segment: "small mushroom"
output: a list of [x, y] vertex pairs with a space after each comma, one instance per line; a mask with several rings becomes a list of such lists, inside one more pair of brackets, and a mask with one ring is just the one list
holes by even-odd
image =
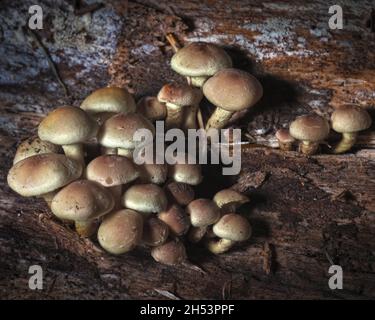
[[151, 256], [158, 262], [164, 264], [172, 266], [183, 264], [187, 260], [187, 256], [185, 247], [181, 241], [176, 238], [165, 243], [163, 245], [152, 248], [151, 252]]
[[360, 107], [356, 106], [344, 106], [336, 110], [332, 113], [331, 120], [333, 130], [342, 134], [342, 138], [333, 151], [335, 153], [343, 153], [351, 149], [354, 144], [355, 144], [358, 132], [364, 130], [368, 129], [371, 125], [372, 121], [370, 116], [368, 112], [364, 109]]
[[166, 196], [162, 188], [155, 184], [140, 184], [138, 185], [134, 185], [128, 188], [123, 195], [122, 200], [122, 204], [127, 208], [132, 209], [147, 215], [151, 213], [156, 213], [162, 211], [166, 209], [168, 204]]
[[121, 113], [126, 114], [135, 112], [136, 106], [134, 99], [130, 93], [126, 89], [122, 88], [114, 87], [106, 87], [97, 90], [90, 94], [82, 103], [80, 107], [81, 108], [91, 114], [104, 113], [102, 112]]
[[[202, 172], [200, 164], [196, 163], [192, 163], [190, 155], [180, 153], [176, 158], [176, 163], [170, 166], [168, 172], [169, 177], [175, 181], [175, 182], [179, 182], [184, 183], [191, 185], [196, 185], [200, 184], [203, 178], [202, 176]], [[170, 159], [167, 159], [167, 162], [171, 164]]]
[[306, 115], [298, 117], [293, 121], [290, 125], [289, 131], [291, 136], [296, 139], [301, 141], [299, 149], [303, 154], [307, 155], [311, 155], [316, 153], [320, 143], [328, 137], [330, 129], [328, 121], [316, 114]]
[[170, 229], [172, 234], [176, 236], [181, 236], [185, 234], [186, 234], [189, 229], [190, 225], [190, 220], [188, 216], [184, 210], [176, 204], [173, 204], [169, 206], [167, 210], [162, 211], [158, 213], [158, 218], [162, 221], [167, 225], [168, 225]]
[[170, 83], [163, 86], [159, 92], [157, 97], [159, 101], [165, 103], [167, 108], [166, 129], [175, 128], [181, 128], [186, 118], [185, 111], [184, 113], [185, 108], [193, 108], [192, 112], [195, 112], [195, 118], [196, 116], [197, 107], [203, 96], [201, 90], [197, 89], [185, 84]]
[[50, 153], [60, 153], [60, 146], [58, 146], [54, 144], [47, 141], [43, 141], [38, 137], [33, 137], [35, 138], [30, 138], [22, 142], [21, 143], [17, 148], [17, 149], [16, 153], [14, 157], [13, 164], [14, 164], [24, 159], [34, 155]]
[[295, 140], [290, 134], [288, 129], [285, 129], [283, 128], [278, 130], [277, 131], [275, 135], [275, 136], [278, 141], [279, 145], [279, 148], [284, 151], [291, 151]]
[[108, 148], [118, 148], [118, 154], [131, 158], [134, 150], [140, 142], [134, 141], [133, 137], [135, 132], [139, 129], [146, 129], [150, 131], [154, 136], [155, 132], [155, 129], [151, 122], [140, 114], [131, 113], [133, 114], [118, 114], [108, 119], [101, 127], [98, 134], [98, 140], [101, 145]]
[[206, 81], [203, 87], [204, 96], [213, 104], [217, 107], [216, 109], [207, 122], [206, 129], [215, 128], [220, 129], [225, 127], [229, 122], [233, 114], [236, 112], [245, 110], [255, 105], [259, 101], [263, 94], [263, 90], [262, 86], [256, 78], [250, 74], [244, 71], [232, 68], [228, 68], [218, 72], [212, 77]]
[[223, 189], [215, 194], [213, 200], [223, 213], [235, 212], [240, 206], [250, 201], [248, 197], [244, 195], [243, 194], [231, 189]]
[[190, 229], [188, 236], [189, 240], [194, 243], [199, 242], [203, 237], [207, 230], [207, 227], [214, 224], [219, 220], [221, 215], [219, 207], [212, 200], [200, 198], [193, 201], [187, 206], [186, 210], [190, 217], [190, 221], [193, 228]]
[[164, 188], [165, 191], [167, 195], [167, 197], [170, 203], [175, 203], [181, 206], [187, 206], [190, 202], [194, 200], [195, 196], [195, 194], [194, 190], [190, 185], [185, 183], [172, 181], [167, 184]]
[[142, 215], [135, 211], [127, 209], [122, 210], [116, 211], [106, 216], [100, 225], [98, 231], [98, 240], [103, 249], [112, 254], [119, 255], [131, 251], [142, 242], [143, 228], [143, 219]]
[[43, 196], [49, 204], [51, 198], [51, 194], [53, 195], [56, 190], [79, 178], [82, 173], [82, 168], [81, 164], [61, 154], [48, 153], [46, 154], [35, 155], [24, 159], [16, 163], [10, 170], [7, 177], [8, 184], [12, 190], [25, 197], [34, 196]]
[[71, 220], [75, 222], [76, 229], [79, 234], [84, 237], [90, 237], [95, 231], [95, 220], [111, 211], [114, 207], [115, 202], [113, 197], [109, 190], [106, 189], [99, 184], [95, 182], [87, 180], [79, 180], [71, 183], [58, 192], [53, 199], [51, 205], [51, 209], [55, 216], [63, 220]]
[[208, 239], [206, 243], [207, 247], [212, 253], [219, 254], [223, 253], [227, 251], [237, 242], [244, 241], [250, 238], [252, 229], [247, 219], [238, 214], [230, 213], [223, 216], [213, 227], [213, 233], [221, 239]]
[[157, 98], [158, 97], [146, 96], [141, 99], [137, 104], [137, 112], [141, 114], [152, 122], [160, 120], [164, 120], [167, 116], [167, 109], [164, 103], [160, 102]]
[[166, 224], [161, 220], [157, 218], [153, 217], [151, 217], [144, 222], [143, 231], [143, 242], [145, 245], [154, 247], [155, 246], [159, 246], [166, 242], [167, 239], [169, 234], [169, 228], [167, 224]]
[[69, 106], [64, 106], [56, 109], [51, 112], [43, 119], [38, 128], [38, 135], [41, 140], [48, 141], [57, 145], [61, 145], [67, 157], [74, 159], [84, 165], [84, 153], [82, 143], [95, 136], [97, 132], [97, 123], [87, 114], [80, 108]]
[[140, 171], [139, 182], [142, 183], [146, 183], [163, 184], [167, 180], [168, 172], [168, 166], [167, 164], [163, 164], [151, 163], [149, 164], [145, 163], [145, 164], [137, 166], [139, 173]]
[[174, 71], [186, 77], [190, 77], [191, 79], [192, 85], [201, 87], [207, 79], [222, 69], [232, 67], [232, 61], [229, 55], [221, 48], [215, 44], [202, 42], [194, 42], [177, 51], [171, 59], [171, 66]]

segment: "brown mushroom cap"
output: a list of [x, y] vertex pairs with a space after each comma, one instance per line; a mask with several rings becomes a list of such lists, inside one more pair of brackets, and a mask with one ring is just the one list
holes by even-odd
[[43, 119], [38, 128], [38, 136], [43, 140], [51, 142], [58, 145], [65, 145], [74, 144], [86, 141], [95, 135], [97, 130], [97, 123], [92, 119], [80, 108], [69, 106], [64, 106], [56, 109], [51, 112]]
[[135, 102], [132, 96], [126, 89], [114, 87], [105, 87], [97, 90], [90, 94], [82, 103], [80, 107], [84, 110], [90, 113], [108, 112], [123, 113], [125, 114], [135, 112], [136, 108]]
[[39, 138], [37, 137], [33, 137], [35, 138], [30, 138], [22, 142], [21, 143], [18, 147], [14, 158], [13, 163], [14, 164], [24, 159], [34, 155], [49, 153], [60, 153], [61, 149], [60, 146], [58, 146], [47, 141], [43, 141]]
[[262, 86], [256, 78], [247, 72], [236, 69], [231, 68], [227, 69], [224, 69], [218, 72], [212, 77], [207, 80], [203, 86], [203, 92], [205, 96], [211, 103], [220, 108], [232, 112], [234, 112], [246, 109], [254, 105], [258, 101], [259, 101], [263, 94], [263, 90]]
[[200, 89], [192, 87], [186, 84], [170, 83], [163, 86], [159, 92], [157, 97], [159, 101], [165, 103], [174, 105], [182, 107], [187, 106], [194, 106], [200, 103], [201, 98], [202, 100], [203, 95]]
[[174, 181], [184, 183], [191, 185], [197, 185], [202, 182], [203, 176], [202, 178], [201, 168], [199, 164], [189, 164], [185, 163], [187, 164], [176, 164], [170, 167], [169, 174], [169, 175]]
[[212, 76], [220, 70], [226, 68], [230, 68], [232, 65], [232, 61], [229, 55], [221, 48], [214, 44], [201, 42], [194, 42], [181, 49], [172, 57], [171, 64], [172, 69], [181, 75], [194, 77], [203, 76]]
[[148, 164], [146, 163], [137, 167], [139, 172], [140, 172], [140, 176], [139, 179], [141, 183], [147, 183], [162, 184], [166, 181], [168, 173], [168, 165], [166, 164], [160, 164], [152, 163]]
[[114, 199], [110, 191], [99, 184], [95, 182], [87, 180], [80, 180], [71, 183], [58, 192], [53, 199], [51, 205], [51, 210], [58, 218], [63, 219], [77, 221], [86, 221], [95, 219], [111, 211], [114, 206]]
[[64, 156], [66, 155], [49, 153], [47, 154], [35, 155], [20, 161], [15, 164], [10, 170], [7, 177], [8, 183], [11, 189], [23, 196], [35, 196], [42, 195], [60, 188], [78, 178], [82, 175], [82, 168], [81, 164]]
[[135, 165], [128, 158], [116, 155], [103, 155], [94, 159], [87, 165], [86, 172], [86, 176], [88, 180], [92, 180], [97, 182], [106, 187], [110, 187], [129, 183], [129, 182], [133, 181], [139, 177], [139, 173]]
[[131, 209], [136, 210], [143, 213], [156, 213], [165, 210], [167, 206], [167, 199], [165, 194], [162, 188], [157, 185], [153, 184], [141, 184], [137, 185], [134, 185], [128, 188], [123, 195], [122, 200], [123, 205], [127, 208]]
[[167, 210], [161, 212], [158, 214], [158, 218], [167, 224], [174, 235], [179, 236], [184, 235], [188, 230], [190, 226], [190, 221], [188, 216], [184, 210], [176, 204], [172, 204]]
[[168, 265], [176, 265], [184, 262], [187, 258], [185, 247], [182, 242], [177, 239], [175, 239], [167, 242], [163, 245], [152, 248], [151, 253], [152, 257], [158, 262]]
[[204, 227], [216, 223], [220, 218], [220, 210], [216, 204], [212, 200], [206, 199], [200, 198], [202, 199], [197, 199], [193, 201], [188, 205], [186, 209], [190, 216], [190, 220], [193, 227]]
[[252, 230], [250, 225], [247, 219], [242, 216], [234, 213], [230, 213], [223, 216], [213, 227], [213, 231], [215, 235], [221, 238], [233, 241], [244, 241], [248, 239], [251, 235]]
[[338, 109], [337, 109], [332, 113], [331, 120], [333, 130], [340, 133], [347, 133], [356, 132], [368, 129], [371, 125], [372, 121], [370, 116], [366, 110], [360, 107], [356, 106], [344, 106]]
[[230, 208], [234, 210], [236, 209], [243, 204], [248, 202], [250, 201], [248, 197], [234, 190], [230, 189], [223, 189], [215, 194], [213, 200], [219, 208], [225, 209], [226, 208]]
[[164, 188], [170, 203], [176, 203], [182, 206], [186, 206], [187, 205], [192, 201], [193, 201], [195, 197], [195, 193], [193, 188], [188, 184], [179, 182], [171, 181], [173, 182], [168, 183]]
[[108, 252], [114, 254], [120, 254], [125, 253], [133, 249], [141, 243], [143, 232], [143, 219], [140, 213], [128, 209], [124, 209], [112, 213], [105, 217], [98, 230], [98, 240], [101, 246]]
[[282, 143], [291, 143], [295, 141], [295, 140], [290, 134], [288, 129], [286, 129], [282, 128], [282, 129], [277, 130], [275, 135], [278, 140]]
[[139, 129], [148, 129], [154, 136], [155, 132], [155, 129], [151, 122], [140, 114], [131, 113], [133, 114], [118, 114], [108, 119], [102, 126], [99, 131], [98, 136], [98, 140], [100, 144], [106, 147], [115, 148], [134, 149], [137, 145], [139, 143], [133, 140], [134, 133]]
[[293, 121], [290, 125], [289, 131], [291, 136], [298, 140], [314, 142], [322, 141], [322, 140], [326, 139], [329, 133], [330, 129], [328, 121], [316, 114], [306, 115], [298, 117]]
[[167, 114], [167, 110], [165, 104], [159, 101], [158, 101], [157, 97], [146, 96], [139, 100], [137, 104], [137, 111], [151, 121], [162, 120], [166, 118]]
[[158, 246], [163, 244], [167, 240], [169, 233], [169, 226], [159, 219], [154, 217], [151, 217], [144, 222], [143, 233], [143, 243], [147, 245], [148, 246]]

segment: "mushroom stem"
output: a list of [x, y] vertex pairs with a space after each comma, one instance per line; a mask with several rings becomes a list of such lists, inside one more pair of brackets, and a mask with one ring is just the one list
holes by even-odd
[[40, 196], [41, 197], [44, 199], [48, 206], [49, 207], [51, 207], [51, 203], [55, 195], [56, 195], [56, 191], [52, 191], [52, 192], [47, 193]]
[[188, 234], [188, 238], [191, 243], [197, 243], [203, 238], [207, 231], [207, 227], [206, 226], [204, 227], [191, 227]]
[[86, 238], [90, 237], [95, 233], [97, 226], [97, 222], [93, 220], [88, 220], [90, 221], [75, 221], [75, 227], [76, 231], [81, 237], [85, 237]]
[[114, 210], [121, 208], [121, 204], [122, 190], [122, 185], [118, 185], [110, 187], [109, 188], [114, 198], [115, 202]]
[[340, 142], [336, 145], [333, 151], [335, 154], [342, 153], [346, 152], [346, 151], [350, 150], [355, 143], [357, 138], [357, 133], [355, 132], [351, 132], [353, 133], [342, 133], [342, 138]]
[[196, 77], [191, 77], [191, 85], [197, 87], [202, 87], [205, 82], [208, 78], [209, 77], [202, 76], [198, 76]]
[[84, 166], [85, 165], [84, 154], [83, 146], [81, 143], [77, 143], [75, 144], [63, 145], [62, 147], [66, 156], [71, 159], [75, 160]]
[[319, 142], [304, 141], [300, 141], [302, 142], [299, 145], [299, 151], [306, 155], [312, 155], [316, 153], [319, 147]]
[[103, 147], [102, 145], [101, 150], [101, 154], [104, 155], [116, 155], [117, 153], [117, 149], [115, 148]]
[[196, 106], [188, 106], [190, 107], [185, 107], [185, 114], [184, 119], [185, 117], [184, 128], [185, 130], [192, 129], [197, 129], [197, 115], [198, 107]]
[[235, 243], [235, 241], [230, 240], [221, 238], [219, 239], [210, 239], [206, 242], [206, 246], [209, 251], [215, 254], [220, 254], [224, 253], [230, 249], [231, 248], [232, 248]]
[[121, 156], [123, 156], [130, 159], [133, 159], [133, 151], [135, 150], [131, 149], [117, 148], [117, 154]]
[[184, 118], [184, 108], [170, 103], [166, 103], [167, 110], [166, 127], [167, 129], [174, 128], [180, 128], [183, 122]]
[[225, 127], [229, 121], [233, 113], [234, 112], [227, 111], [221, 108], [216, 108], [216, 109], [209, 119], [206, 126], [206, 130], [207, 130], [211, 128], [215, 128], [220, 129]]

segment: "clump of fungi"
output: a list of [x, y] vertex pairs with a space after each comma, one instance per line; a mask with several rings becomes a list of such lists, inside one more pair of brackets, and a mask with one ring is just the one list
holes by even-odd
[[[248, 197], [230, 189], [221, 190], [212, 200], [199, 197], [194, 189], [204, 179], [200, 164], [185, 163], [186, 155], [180, 157], [174, 165], [156, 163], [139, 165], [134, 162], [133, 151], [141, 144], [132, 137], [138, 129], [147, 129], [155, 136], [155, 121], [165, 121], [167, 128], [180, 128], [184, 130], [198, 127], [197, 113], [203, 94], [217, 109], [208, 121], [206, 128], [224, 128], [234, 113], [252, 108], [262, 95], [262, 87], [256, 78], [244, 71], [233, 69], [231, 58], [223, 49], [213, 44], [198, 42], [181, 49], [173, 57], [171, 63], [173, 70], [187, 78], [188, 84], [172, 83], [164, 85], [156, 97], [150, 96], [144, 97], [136, 103], [132, 95], [124, 88], [108, 87], [97, 90], [86, 97], [79, 107], [61, 106], [50, 112], [41, 122], [38, 128], [38, 137], [30, 138], [19, 145], [7, 178], [10, 188], [24, 197], [36, 196], [44, 198], [54, 215], [66, 223], [71, 223], [80, 236], [96, 239], [103, 249], [113, 255], [123, 254], [141, 246], [151, 247], [151, 257], [166, 265], [189, 264], [185, 247], [187, 241], [206, 243], [207, 249], [216, 254], [226, 252], [236, 243], [247, 240], [251, 234], [251, 227], [246, 218], [235, 212], [239, 206], [249, 201]], [[88, 156], [88, 145], [97, 146], [95, 155]]]

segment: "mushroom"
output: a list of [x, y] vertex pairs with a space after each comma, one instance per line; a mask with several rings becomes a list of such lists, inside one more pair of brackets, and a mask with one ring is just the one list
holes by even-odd
[[146, 96], [139, 100], [137, 104], [137, 112], [141, 114], [152, 122], [165, 119], [167, 115], [167, 110], [165, 104], [161, 102], [157, 99], [157, 97]]
[[167, 239], [169, 234], [169, 228], [167, 224], [166, 224], [161, 220], [157, 218], [153, 217], [151, 217], [144, 222], [143, 231], [143, 242], [145, 245], [154, 247], [155, 246], [159, 246], [166, 242]]
[[145, 164], [137, 166], [139, 173], [140, 171], [139, 182], [142, 183], [147, 183], [162, 184], [167, 180], [168, 170], [168, 164], [146, 163]]
[[34, 155], [50, 153], [59, 153], [61, 148], [58, 146], [47, 141], [43, 141], [39, 138], [38, 137], [34, 137], [23, 141], [18, 147], [16, 153], [14, 157], [13, 164], [14, 164], [26, 158], [30, 157]]
[[103, 249], [112, 254], [119, 255], [131, 251], [142, 242], [143, 228], [143, 219], [142, 215], [135, 211], [127, 209], [121, 209], [123, 210], [116, 211], [106, 216], [100, 225], [98, 231], [98, 240]]
[[16, 163], [10, 170], [7, 177], [7, 181], [10, 188], [19, 194], [26, 197], [33, 196], [41, 196], [50, 204], [51, 199], [55, 191], [60, 188], [79, 178], [82, 173], [82, 168], [81, 164], [61, 154], [48, 153], [46, 154], [35, 155], [24, 159]]
[[232, 67], [232, 61], [229, 55], [221, 48], [215, 44], [202, 42], [194, 42], [177, 51], [173, 56], [171, 60], [171, 66], [174, 71], [184, 76], [191, 78], [192, 85], [201, 87], [207, 79], [222, 69]]
[[168, 265], [173, 266], [180, 264], [182, 264], [187, 260], [187, 256], [185, 247], [181, 241], [176, 238], [167, 242], [160, 246], [155, 247], [151, 249], [151, 255], [157, 262]]
[[235, 212], [240, 206], [250, 201], [248, 197], [234, 190], [230, 189], [223, 189], [215, 194], [213, 200], [218, 207], [220, 208], [223, 213]]
[[206, 243], [207, 248], [213, 253], [218, 254], [224, 253], [230, 249], [237, 242], [244, 241], [250, 238], [252, 229], [247, 219], [240, 215], [235, 213], [230, 213], [224, 215], [213, 227], [213, 233], [221, 239], [208, 239]]
[[135, 180], [139, 177], [139, 173], [135, 165], [128, 158], [116, 155], [103, 155], [94, 159], [87, 165], [86, 172], [86, 178], [90, 180], [95, 181], [99, 183], [105, 187], [110, 188], [113, 195], [115, 199], [116, 204], [116, 208], [119, 208], [121, 201], [122, 189], [122, 185], [127, 184]]
[[[187, 112], [191, 112], [195, 115], [194, 120], [196, 117], [197, 108], [203, 96], [201, 90], [197, 89], [185, 84], [170, 83], [163, 86], [159, 92], [157, 97], [159, 101], [165, 103], [167, 108], [166, 129], [175, 128], [181, 128], [186, 118], [185, 111], [184, 113], [185, 108], [192, 108]], [[196, 128], [196, 124], [191, 126]]]
[[277, 131], [275, 135], [275, 136], [278, 141], [279, 145], [279, 148], [284, 151], [291, 151], [292, 149], [292, 145], [295, 140], [290, 134], [288, 129], [285, 129], [283, 128], [278, 130]]
[[122, 197], [122, 204], [127, 208], [135, 210], [147, 215], [151, 213], [156, 213], [165, 210], [167, 207], [167, 199], [165, 194], [162, 188], [155, 184], [140, 184], [138, 185], [134, 185], [128, 188], [125, 192]]
[[115, 201], [110, 191], [95, 182], [87, 180], [78, 180], [80, 181], [75, 181], [66, 186], [56, 194], [51, 203], [51, 209], [55, 216], [63, 220], [71, 220], [75, 222], [76, 231], [83, 237], [90, 237], [95, 231], [95, 220], [111, 211], [114, 207]]
[[335, 153], [343, 153], [351, 149], [354, 144], [355, 144], [358, 132], [364, 130], [368, 129], [371, 125], [372, 121], [370, 116], [368, 112], [364, 109], [360, 107], [356, 106], [344, 106], [335, 110], [331, 117], [332, 128], [337, 132], [342, 133], [342, 138], [340, 142], [336, 145], [333, 151]]
[[175, 203], [182, 206], [187, 206], [190, 202], [194, 200], [195, 196], [195, 194], [194, 190], [190, 185], [185, 183], [172, 181], [167, 184], [164, 188], [170, 203]]
[[108, 119], [101, 127], [98, 134], [98, 139], [99, 143], [105, 147], [112, 148], [117, 148], [119, 154], [127, 157], [132, 158], [133, 150], [141, 143], [133, 140], [134, 133], [139, 129], [146, 129], [150, 131], [154, 136], [155, 132], [155, 129], [151, 122], [143, 116], [139, 114], [131, 113], [133, 114], [118, 114]]
[[81, 108], [91, 114], [96, 114], [106, 112], [117, 113], [121, 113], [126, 114], [135, 112], [136, 106], [134, 99], [130, 93], [126, 89], [122, 88], [114, 87], [106, 87], [97, 90], [90, 94], [82, 103], [80, 107]]
[[212, 200], [200, 198], [193, 201], [186, 208], [187, 212], [190, 216], [190, 221], [193, 228], [190, 229], [188, 236], [189, 240], [194, 243], [199, 242], [203, 237], [207, 230], [207, 227], [215, 223], [219, 220], [221, 215], [219, 207]]
[[188, 230], [190, 226], [190, 222], [189, 218], [184, 210], [179, 206], [175, 204], [173, 204], [169, 206], [167, 210], [162, 211], [158, 213], [158, 218], [169, 226], [170, 229], [172, 234], [176, 236], [181, 236], [187, 233]]
[[61, 145], [67, 157], [74, 159], [84, 165], [84, 153], [82, 143], [96, 135], [97, 129], [97, 124], [93, 119], [80, 108], [69, 106], [64, 106], [56, 109], [51, 112], [43, 119], [38, 128], [38, 135], [41, 140], [48, 141], [57, 145]]
[[306, 115], [298, 117], [290, 124], [289, 132], [292, 137], [298, 140], [302, 140], [299, 146], [299, 150], [306, 155], [310, 155], [315, 154], [317, 150], [321, 141], [322, 141], [328, 137], [330, 129], [328, 121], [316, 114]]
[[201, 168], [200, 164], [192, 163], [192, 157], [188, 154], [181, 153], [177, 155], [176, 159], [166, 159], [168, 163], [175, 162], [175, 164], [170, 166], [168, 172], [169, 177], [172, 178], [175, 182], [179, 182], [184, 183], [191, 185], [196, 185], [200, 184], [203, 178], [202, 175]]
[[220, 129], [225, 127], [229, 122], [232, 116], [235, 112], [245, 110], [255, 105], [259, 101], [263, 94], [263, 90], [262, 86], [256, 78], [250, 74], [244, 71], [232, 68], [228, 68], [218, 72], [212, 77], [206, 81], [203, 87], [204, 96], [213, 104], [217, 107], [216, 109], [207, 122], [206, 129], [215, 128]]

